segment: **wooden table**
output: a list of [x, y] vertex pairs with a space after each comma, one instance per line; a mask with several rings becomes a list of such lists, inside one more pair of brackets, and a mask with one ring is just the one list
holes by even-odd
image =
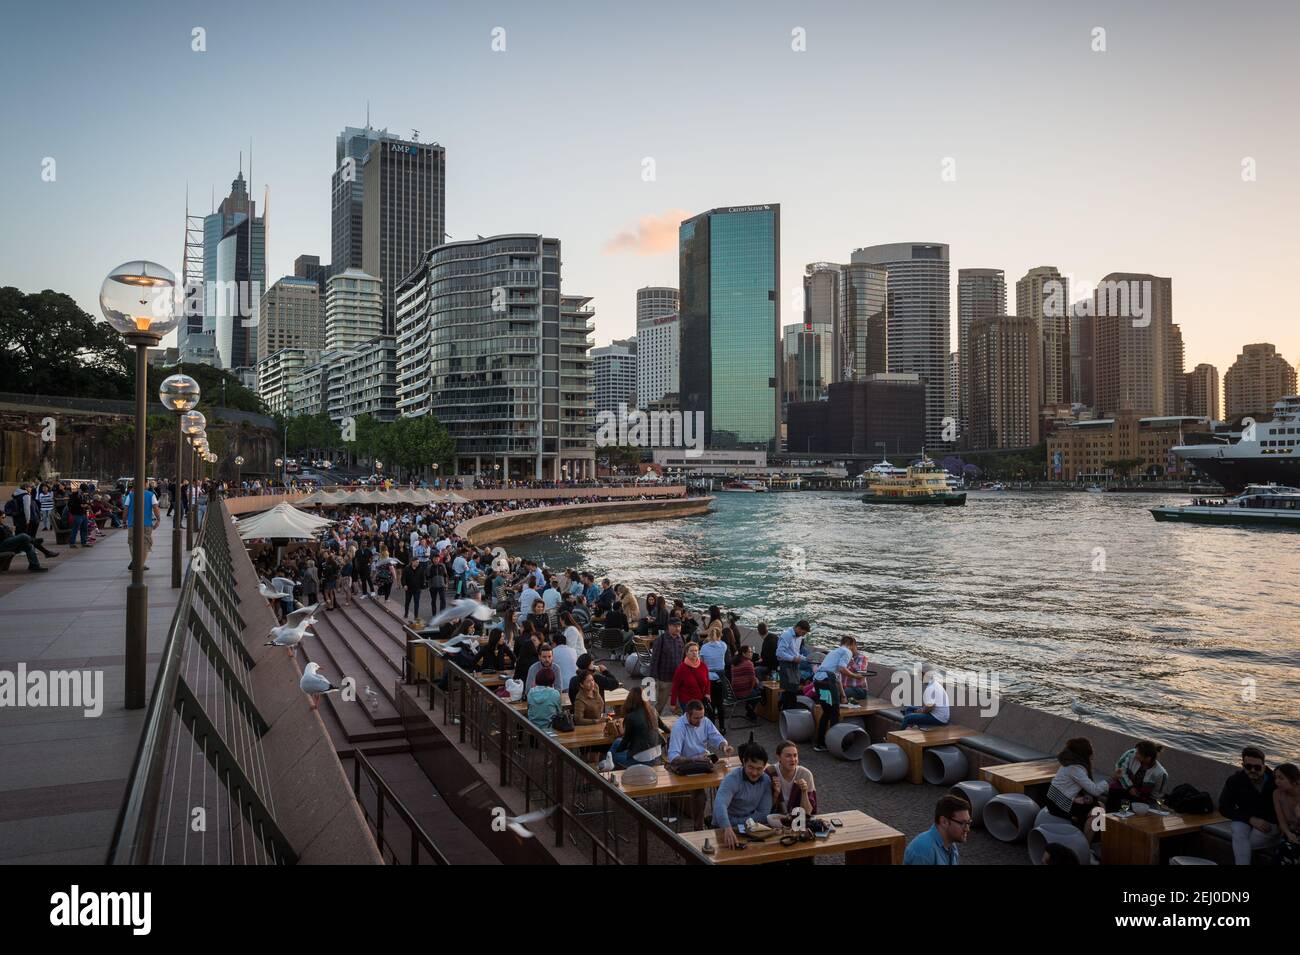
[[[565, 733], [550, 733], [551, 737], [564, 748], [577, 749], [595, 746], [602, 746], [607, 747], [613, 741], [604, 735], [604, 723], [578, 726], [572, 731]], [[673, 716], [666, 716], [661, 719], [670, 730], [679, 717]]]
[[[869, 698], [862, 700], [845, 700], [840, 703], [839, 712], [841, 720], [852, 718], [864, 718], [878, 712], [893, 708], [893, 704], [887, 700], [876, 698]], [[815, 724], [820, 722], [821, 703], [817, 703], [813, 711]]]
[[623, 771], [613, 773], [618, 783], [628, 797], [636, 799], [713, 789], [719, 786], [727, 772], [740, 765], [740, 758], [734, 756], [720, 759], [713, 773], [681, 776], [671, 773], [666, 766], [655, 766], [656, 780], [650, 785], [628, 787], [623, 785]]
[[915, 784], [924, 783], [923, 768], [923, 753], [926, 748], [954, 743], [958, 740], [973, 735], [980, 735], [978, 730], [968, 727], [950, 724], [926, 729], [915, 728], [887, 733], [887, 741], [897, 744], [909, 758], [909, 781]]
[[992, 784], [999, 793], [1025, 793], [1028, 788], [1049, 783], [1060, 768], [1060, 762], [1055, 758], [1047, 758], [1039, 760], [986, 766], [980, 769], [980, 778]]
[[757, 709], [758, 714], [771, 722], [777, 722], [779, 718], [779, 707], [781, 690], [779, 681], [766, 681], [761, 684], [762, 694], [762, 701]]
[[846, 864], [901, 864], [906, 842], [904, 834], [858, 810], [848, 810], [843, 812], [819, 813], [817, 817], [829, 823], [831, 818], [840, 819], [845, 825], [828, 838], [796, 843], [790, 846], [782, 846], [778, 835], [764, 842], [747, 842], [745, 849], [728, 849], [723, 846], [721, 830], [711, 829], [682, 834], [681, 838], [700, 849], [707, 837], [716, 849], [716, 853], [707, 857], [715, 864], [765, 864], [819, 855], [844, 853]]
[[1108, 865], [1160, 865], [1160, 841], [1169, 837], [1195, 833], [1205, 826], [1226, 821], [1220, 813], [1185, 815], [1174, 813], [1164, 816], [1152, 814], [1122, 818], [1113, 813], [1105, 816], [1105, 827], [1102, 832], [1102, 863]]
[[506, 676], [503, 673], [494, 673], [492, 674], [476, 674], [475, 678], [485, 687], [493, 688], [505, 685]]

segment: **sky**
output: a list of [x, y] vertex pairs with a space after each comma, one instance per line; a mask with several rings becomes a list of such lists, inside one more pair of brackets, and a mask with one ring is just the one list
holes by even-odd
[[268, 273], [290, 275], [297, 254], [329, 255], [329, 185], [337, 133], [364, 121], [447, 148], [446, 229], [454, 240], [505, 232], [539, 232], [563, 240], [563, 290], [595, 297], [597, 345], [634, 333], [636, 288], [677, 284], [676, 222], [719, 206], [781, 203], [782, 324], [791, 321], [805, 263], [848, 260], [853, 248], [889, 242], [943, 242], [951, 245], [954, 349], [958, 268], [1004, 268], [1014, 310], [1014, 281], [1036, 265], [1054, 265], [1079, 282], [1094, 283], [1113, 270], [1172, 276], [1174, 319], [1182, 326], [1188, 369], [1208, 360], [1223, 373], [1245, 343], [1271, 341], [1292, 364], [1300, 360], [1300, 314], [1288, 288], [1300, 253], [1300, 131], [1294, 45], [1300, 10], [1294, 2], [934, 2], [923, 5], [811, 2], [504, 3], [500, 2], [122, 2], [95, 5], [54, 1], [10, 6], [0, 43], [0, 285], [66, 291], [95, 316], [102, 277], [122, 261], [148, 257], [180, 271], [187, 185], [192, 211], [203, 213], [228, 192], [243, 153], [255, 199], [269, 188]]

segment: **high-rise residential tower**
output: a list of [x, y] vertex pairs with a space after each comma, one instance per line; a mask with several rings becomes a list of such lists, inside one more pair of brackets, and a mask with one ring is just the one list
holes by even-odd
[[373, 340], [383, 334], [381, 283], [377, 278], [359, 270], [350, 269], [331, 277], [328, 281], [325, 307], [324, 348], [329, 351], [351, 348]]
[[286, 276], [274, 283], [262, 297], [258, 324], [256, 328], [257, 354], [264, 358], [284, 348], [321, 349], [324, 341], [324, 310], [322, 297], [317, 282], [311, 279]]
[[680, 390], [680, 357], [681, 353], [680, 320], [675, 312], [654, 317], [638, 318], [637, 331], [636, 395], [639, 408], [645, 408], [655, 402], [663, 400], [666, 395], [678, 395]]
[[1219, 375], [1215, 366], [1207, 363], [1200, 363], [1192, 370], [1184, 374], [1184, 400], [1183, 415], [1216, 420], [1221, 420]]
[[702, 413], [706, 443], [712, 448], [777, 450], [780, 408], [778, 356], [779, 350], [780, 205], [771, 204], [717, 208], [683, 221], [679, 228], [679, 251], [681, 343], [681, 406], [684, 413]]
[[626, 340], [615, 340], [609, 345], [590, 349], [590, 355], [594, 381], [595, 411], [598, 416], [603, 412], [618, 414], [620, 404], [627, 410], [635, 407], [639, 400], [637, 394], [638, 340], [634, 337]]
[[643, 287], [638, 289], [636, 294], [637, 310], [636, 314], [638, 326], [643, 322], [649, 321], [662, 316], [677, 313], [679, 305], [679, 294], [677, 288], [665, 287]]
[[972, 427], [969, 444], [973, 450], [1026, 448], [1038, 444], [1040, 432], [1039, 402], [1042, 354], [1038, 320], [1026, 317], [999, 316], [972, 321], [969, 329], [971, 356], [970, 366]]
[[364, 162], [362, 245], [362, 269], [382, 281], [385, 335], [393, 335], [395, 326], [394, 290], [401, 281], [420, 264], [425, 253], [442, 244], [444, 236], [445, 204], [445, 152], [442, 146], [382, 136], [371, 144]]
[[967, 397], [971, 392], [969, 361], [970, 357], [969, 328], [973, 321], [1005, 315], [1007, 311], [1005, 274], [1002, 269], [965, 268], [958, 270], [958, 347], [959, 365], [957, 397], [958, 442], [964, 446], [971, 424]]
[[892, 373], [916, 373], [926, 385], [926, 447], [937, 449], [946, 446], [943, 440], [950, 342], [949, 246], [937, 243], [896, 243], [857, 249], [852, 254], [852, 263], [882, 267], [888, 274], [887, 301], [888, 371]]
[[1038, 400], [1040, 408], [1072, 403], [1073, 394], [1070, 379], [1071, 368], [1069, 280], [1055, 266], [1040, 266], [1032, 269], [1016, 283], [1016, 315], [1023, 318], [1032, 318], [1039, 324], [1042, 352], [1042, 392]]
[[558, 479], [567, 467], [569, 476], [594, 476], [590, 339], [594, 312], [588, 297], [560, 294], [560, 240], [533, 234], [509, 234], [445, 244], [431, 250], [397, 288], [397, 408], [404, 417], [433, 413], [455, 439], [457, 471], [523, 479]]
[[1266, 343], [1245, 345], [1232, 366], [1224, 374], [1225, 415], [1230, 420], [1239, 415], [1260, 415], [1269, 413], [1280, 399], [1297, 394], [1297, 371], [1283, 356], [1278, 354], [1274, 345]]
[[1141, 416], [1175, 416], [1181, 414], [1180, 396], [1183, 370], [1183, 347], [1180, 328], [1172, 320], [1172, 286], [1169, 278], [1137, 273], [1110, 273], [1097, 285], [1087, 319], [1093, 326], [1094, 407], [1100, 418], [1130, 409]]

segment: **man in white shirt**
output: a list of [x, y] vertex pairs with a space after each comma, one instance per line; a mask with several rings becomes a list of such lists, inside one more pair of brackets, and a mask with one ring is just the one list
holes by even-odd
[[940, 679], [940, 672], [930, 664], [925, 664], [922, 671], [922, 678], [925, 683], [922, 695], [922, 707], [908, 706], [902, 708], [903, 718], [901, 729], [916, 727], [922, 728], [947, 725], [950, 714], [950, 700]]
[[532, 587], [531, 583], [527, 583], [523, 588], [519, 601], [519, 610], [522, 615], [526, 616], [532, 612], [533, 603], [541, 598], [539, 593]]
[[561, 634], [555, 637], [555, 644], [553, 648], [553, 665], [559, 676], [558, 688], [567, 688], [578, 671], [577, 659], [578, 655], [575, 649], [567, 645], [565, 636]]

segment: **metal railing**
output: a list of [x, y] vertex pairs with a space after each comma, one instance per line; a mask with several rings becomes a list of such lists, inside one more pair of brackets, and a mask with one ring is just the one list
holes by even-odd
[[[431, 862], [438, 865], [450, 865], [449, 860], [436, 846], [421, 825], [417, 822], [401, 800], [383, 780], [381, 776], [359, 747], [353, 754], [353, 789], [356, 800], [372, 830], [381, 855], [387, 850], [389, 863], [402, 864], [397, 848], [385, 833], [385, 809], [391, 806], [409, 834], [409, 844], [407, 848], [406, 864], [419, 865], [422, 850]], [[374, 793], [375, 809], [373, 817], [362, 791], [362, 771]]]
[[298, 858], [275, 820], [269, 770], [261, 739], [269, 727], [258, 709], [248, 677], [254, 661], [240, 639], [244, 625], [234, 590], [230, 520], [221, 500], [211, 503], [182, 584], [180, 598], [169, 628], [142, 733], [107, 858], [107, 864], [293, 864]]
[[444, 735], [474, 749], [478, 763], [494, 763], [499, 787], [522, 790], [525, 814], [537, 808], [554, 808], [546, 822], [533, 825], [539, 837], [548, 825], [555, 848], [575, 853], [592, 864], [707, 864], [707, 858], [578, 755], [559, 744], [553, 737], [455, 663], [445, 660], [446, 690], [439, 687], [429, 671], [416, 672], [408, 652], [405, 681], [415, 686], [417, 698], [427, 692], [429, 710], [436, 711], [440, 702]]

